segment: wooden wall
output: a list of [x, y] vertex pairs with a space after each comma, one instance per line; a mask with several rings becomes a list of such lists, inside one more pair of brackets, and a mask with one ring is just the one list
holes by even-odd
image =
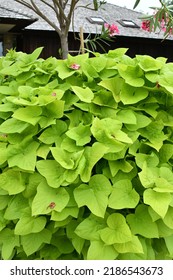
[[[117, 36], [113, 42], [111, 42], [110, 46], [105, 46], [106, 50], [113, 49], [121, 47], [128, 48], [127, 54], [131, 57], [133, 57], [137, 54], [147, 54], [152, 56], [156, 58], [157, 57], [162, 56], [168, 58], [168, 61], [173, 62], [173, 41], [169, 40], [164, 41], [156, 39], [136, 38], [129, 37]], [[45, 46], [41, 55], [43, 58], [47, 58], [51, 56], [59, 57], [60, 42], [59, 37], [57, 33], [52, 31], [28, 31], [24, 30], [22, 34], [17, 37], [17, 50], [23, 51], [27, 53], [31, 53], [36, 47]], [[76, 51], [71, 55], [76, 55], [80, 45], [79, 41], [74, 39], [74, 34], [69, 32], [69, 49]], [[102, 50], [97, 49], [102, 53]]]
[[[18, 36], [17, 43], [17, 49], [18, 51], [22, 51], [27, 53], [31, 53], [33, 51], [37, 48], [43, 46], [44, 48], [41, 54], [41, 57], [46, 58], [53, 56], [59, 58], [60, 58], [60, 40], [58, 35], [56, 32], [46, 31], [26, 31], [22, 33], [22, 34]], [[78, 40], [76, 42], [74, 39], [74, 34], [72, 33], [70, 34], [69, 35], [69, 49], [73, 51], [74, 50], [75, 51], [79, 50], [79, 48], [80, 44]], [[72, 52], [72, 54], [76, 54], [76, 52]]]

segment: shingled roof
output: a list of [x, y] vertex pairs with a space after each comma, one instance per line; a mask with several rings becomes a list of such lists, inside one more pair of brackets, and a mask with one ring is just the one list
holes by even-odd
[[[92, 17], [99, 17], [103, 18], [105, 22], [112, 24], [113, 23], [117, 25], [120, 32], [120, 36], [132, 37], [153, 38], [163, 38], [163, 34], [150, 32], [150, 33], [145, 31], [140, 28], [141, 24], [141, 19], [142, 13], [137, 12], [126, 8], [111, 4], [107, 3], [99, 11], [95, 11], [88, 9], [84, 8], [87, 3], [92, 3], [92, 0], [83, 0], [79, 1], [77, 9], [75, 11], [73, 26], [70, 27], [70, 31], [79, 32], [79, 28], [82, 26], [85, 33], [99, 33], [101, 29], [101, 25], [95, 23], [91, 23], [88, 19]], [[25, 19], [31, 21], [29, 25], [24, 28], [30, 30], [53, 30], [53, 28], [41, 18], [36, 15], [33, 11], [22, 5], [18, 3], [13, 0], [3, 1], [5, 0], [0, 0], [0, 20], [7, 18]], [[51, 19], [56, 21], [56, 18], [51, 9], [50, 9], [38, 0], [35, 0], [35, 2], [39, 3], [41, 10]], [[124, 26], [118, 21], [122, 20], [132, 21], [139, 27], [137, 28]]]

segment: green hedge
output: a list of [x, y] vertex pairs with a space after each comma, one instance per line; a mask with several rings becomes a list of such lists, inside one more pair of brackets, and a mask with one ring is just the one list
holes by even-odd
[[0, 250], [2, 259], [144, 259], [173, 259], [173, 175], [172, 171], [173, 161], [173, 63], [167, 63], [165, 58], [155, 58], [145, 55], [138, 55], [133, 59], [125, 55], [126, 49], [117, 49], [102, 55], [97, 53], [91, 58], [86, 54], [73, 57], [69, 55], [68, 60], [58, 60], [52, 57], [45, 60], [38, 58], [43, 48], [38, 48], [31, 55], [10, 50], [8, 54], [0, 59]]

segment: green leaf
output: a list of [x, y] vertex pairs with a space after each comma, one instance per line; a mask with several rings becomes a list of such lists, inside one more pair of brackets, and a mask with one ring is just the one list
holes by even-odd
[[72, 239], [72, 242], [73, 246], [78, 253], [79, 254], [81, 254], [82, 251], [84, 246], [85, 241], [86, 240], [78, 236], [75, 232], [75, 230], [77, 226], [79, 223], [73, 219], [67, 226], [67, 236], [71, 241]]
[[88, 81], [93, 81], [93, 78], [98, 78], [99, 76], [98, 72], [97, 72], [93, 66], [88, 62], [85, 62], [83, 65], [82, 70], [83, 74], [86, 75], [87, 79], [88, 77]]
[[41, 245], [40, 254], [40, 258], [43, 260], [58, 260], [61, 255], [60, 251], [57, 249], [58, 248], [50, 244], [46, 244], [42, 247]]
[[6, 195], [8, 196], [5, 195], [1, 196], [0, 194], [0, 210], [1, 210], [5, 209], [8, 204], [8, 203], [11, 199], [10, 196]]
[[163, 144], [163, 145], [160, 150], [159, 153], [160, 157], [159, 157], [161, 162], [163, 163], [167, 163], [171, 158], [173, 155], [173, 145], [171, 144]]
[[110, 194], [111, 190], [111, 185], [109, 181], [105, 176], [100, 174], [95, 174], [97, 175], [92, 176], [89, 182], [89, 185], [83, 184], [82, 184], [74, 190], [74, 196], [79, 208], [80, 207], [86, 205], [91, 211], [94, 215], [101, 217], [104, 217], [106, 209], [108, 202], [108, 195]]
[[164, 238], [166, 245], [167, 248], [169, 252], [171, 259], [173, 256], [173, 235], [169, 236]]
[[159, 236], [160, 238], [169, 236], [173, 235], [173, 229], [167, 226], [163, 221], [163, 220], [160, 219], [156, 221], [156, 224], [158, 228], [159, 234]]
[[165, 65], [162, 69], [160, 74], [158, 82], [160, 86], [164, 88], [169, 92], [172, 94], [173, 94], [173, 81], [171, 77], [172, 77], [172, 72], [173, 68], [172, 64], [165, 64]]
[[49, 146], [45, 144], [41, 144], [38, 149], [37, 152], [37, 156], [44, 159], [47, 159], [48, 153], [49, 155], [50, 150]]
[[104, 155], [107, 151], [109, 149], [102, 144], [97, 142], [95, 142], [91, 147], [87, 146], [84, 151], [83, 158], [82, 156], [80, 163], [79, 161], [79, 166], [81, 170], [80, 173], [81, 180], [84, 182], [88, 182], [90, 179], [92, 170], [95, 165]]
[[[8, 96], [14, 95], [14, 92], [12, 87], [4, 85], [1, 85], [0, 88], [0, 93], [6, 95], [10, 95]], [[4, 108], [4, 106], [8, 108], [8, 107], [11, 108], [15, 108], [13, 104], [12, 104], [6, 103], [8, 104], [2, 104], [1, 103], [0, 108]]]
[[131, 181], [126, 179], [127, 180], [121, 180], [114, 184], [112, 192], [109, 198], [109, 202], [108, 205], [110, 208], [117, 209], [135, 208], [138, 203], [140, 198], [138, 193], [133, 188]]
[[104, 57], [103, 56], [101, 60], [100, 57], [92, 57], [90, 61], [89, 62], [91, 66], [95, 69], [97, 73], [101, 72], [106, 66], [107, 63], [107, 59]]
[[105, 221], [103, 219], [92, 214], [89, 214], [91, 215], [87, 218], [86, 218], [76, 227], [75, 232], [78, 236], [84, 239], [89, 240], [99, 240], [100, 238], [99, 234], [99, 230], [104, 228], [106, 225]]
[[135, 116], [136, 116], [136, 120], [137, 120], [136, 124], [125, 124], [126, 128], [131, 131], [135, 131], [139, 129], [140, 128], [146, 127], [147, 126], [151, 123], [151, 119], [144, 115], [143, 114], [134, 112]]
[[144, 203], [150, 205], [156, 213], [158, 213], [163, 219], [168, 209], [169, 205], [171, 201], [171, 195], [168, 193], [159, 193], [151, 189], [146, 189], [148, 190], [145, 190], [143, 195], [144, 201]]
[[10, 195], [14, 195], [20, 193], [25, 189], [25, 185], [22, 178], [21, 173], [21, 172], [13, 170], [14, 169], [9, 169], [0, 174], [0, 187], [4, 190], [6, 190], [9, 194]]
[[[34, 106], [38, 104], [38, 98], [34, 96], [31, 97], [30, 100], [25, 99], [20, 97], [12, 96], [8, 96], [6, 99], [10, 102], [16, 105], [23, 106]], [[26, 98], [28, 98], [27, 96]]]
[[113, 97], [112, 93], [104, 89], [101, 90], [96, 93], [95, 94], [94, 98], [92, 102], [97, 105], [102, 106], [113, 108], [117, 108], [117, 105]]
[[88, 143], [90, 142], [91, 138], [91, 134], [90, 127], [88, 126], [84, 126], [84, 125], [80, 123], [77, 127], [72, 128], [66, 132], [66, 135], [70, 138], [76, 141], [76, 145], [79, 146], [83, 146]]
[[79, 106], [80, 110], [78, 109], [71, 110], [73, 111], [71, 112], [66, 114], [69, 120], [70, 120], [69, 129], [70, 130], [72, 128], [77, 127], [81, 124], [85, 124], [87, 125], [91, 123], [92, 121], [92, 115], [90, 113], [86, 112], [84, 112], [85, 110], [88, 111], [89, 109], [89, 108], [88, 104], [84, 103], [77, 103], [76, 106]]
[[113, 177], [117, 174], [119, 170], [124, 171], [122, 172], [129, 173], [133, 168], [133, 167], [129, 162], [124, 160], [125, 159], [120, 159], [115, 161], [111, 160], [107, 163], [109, 163], [110, 170]]
[[77, 166], [83, 153], [83, 150], [80, 151], [75, 153], [70, 153], [65, 150], [61, 149], [63, 148], [55, 147], [54, 149], [54, 147], [50, 149], [52, 153], [52, 154], [55, 159], [63, 168], [68, 169], [75, 169]]
[[139, 234], [147, 238], [158, 238], [158, 229], [156, 223], [152, 221], [152, 219], [148, 212], [148, 207], [144, 205], [140, 204], [142, 205], [137, 206], [136, 211], [135, 209], [135, 214], [129, 214], [127, 217], [127, 221], [130, 226], [131, 229], [133, 234]]
[[32, 106], [34, 107], [28, 106], [30, 107], [21, 108], [17, 109], [12, 116], [12, 117], [21, 121], [23, 121], [27, 123], [27, 122], [33, 125], [36, 125], [40, 119], [40, 116], [42, 112], [42, 109], [40, 107]]
[[26, 198], [21, 194], [19, 194], [11, 198], [7, 208], [4, 215], [5, 219], [10, 220], [12, 220], [19, 219], [23, 213], [23, 209], [24, 211], [28, 206], [28, 202]]
[[53, 119], [61, 118], [63, 116], [64, 112], [64, 106], [65, 102], [62, 100], [56, 100], [54, 101], [42, 108], [43, 112], [42, 115], [48, 117], [48, 119], [54, 118]]
[[140, 66], [134, 65], [127, 65], [119, 63], [121, 64], [117, 65], [118, 71], [120, 75], [125, 81], [128, 84], [133, 87], [137, 87], [138, 88], [143, 86], [145, 82], [144, 83], [143, 75], [143, 71], [138, 67]]
[[31, 54], [25, 54], [22, 60], [24, 63], [30, 63], [36, 61], [34, 60], [38, 60], [37, 59], [40, 55], [43, 49], [43, 47], [38, 47], [40, 48], [36, 48]]
[[148, 95], [148, 91], [146, 89], [138, 87], [132, 87], [132, 86], [128, 84], [124, 84], [122, 88], [120, 96], [120, 100], [126, 105], [131, 104], [135, 104], [142, 100], [146, 99]]
[[63, 80], [75, 74], [75, 71], [72, 71], [72, 69], [68, 68], [64, 60], [58, 60], [57, 67], [56, 66], [55, 71], [59, 72], [58, 73], [58, 76]]
[[134, 111], [130, 109], [121, 109], [123, 110], [119, 110], [117, 114], [117, 119], [121, 122], [127, 124], [135, 124], [133, 125], [137, 124], [137, 119]]
[[73, 252], [74, 250], [74, 248], [71, 242], [67, 237], [68, 236], [61, 236], [59, 232], [56, 232], [58, 233], [54, 235], [51, 241], [51, 244], [55, 245], [59, 251], [63, 254], [69, 254]]
[[145, 76], [146, 78], [146, 79], [155, 84], [157, 84], [159, 79], [159, 74], [156, 72], [146, 72]]
[[150, 155], [141, 153], [137, 153], [135, 158], [137, 166], [141, 168], [142, 170], [144, 162], [146, 162], [146, 165], [149, 167], [157, 167], [157, 166], [159, 163], [159, 158], [156, 153], [152, 152]]
[[140, 68], [146, 72], [155, 71], [159, 70], [163, 67], [164, 63], [163, 61], [159, 60], [156, 59], [148, 55], [136, 55], [137, 60], [138, 62], [138, 66], [139, 64]]
[[117, 244], [119, 243], [113, 245], [117, 252], [122, 254], [125, 253], [136, 253], [140, 254], [144, 253], [143, 247], [138, 237], [136, 236], [132, 236], [132, 240], [121, 244], [122, 243]]
[[4, 228], [0, 233], [0, 244], [2, 244], [2, 248], [1, 253], [2, 251], [2, 257], [4, 260], [8, 260], [11, 259], [13, 251], [15, 247], [19, 247], [20, 245], [19, 240], [19, 236], [14, 235], [14, 231], [8, 228]]
[[107, 222], [108, 227], [105, 228], [99, 231], [101, 239], [103, 240], [106, 245], [111, 245], [115, 243], [123, 243], [132, 240], [132, 236], [131, 231], [129, 227], [126, 222], [126, 220], [122, 214], [118, 213], [113, 213], [115, 214], [112, 214], [108, 217]]
[[140, 172], [139, 173], [139, 177], [141, 182], [143, 186], [143, 187], [148, 188], [154, 187], [155, 181], [157, 177], [158, 179], [159, 175], [159, 168], [155, 167], [148, 167], [146, 162], [144, 162], [142, 167], [142, 171]]
[[163, 220], [164, 224], [170, 228], [173, 229], [173, 207], [169, 207], [169, 208]]
[[128, 50], [127, 48], [117, 48], [113, 50], [109, 50], [107, 56], [114, 59], [116, 58], [117, 60], [117, 58], [120, 59], [123, 57]]
[[1, 210], [0, 213], [0, 232], [5, 228], [6, 228], [8, 222], [7, 221], [4, 217], [4, 214]]
[[161, 193], [168, 192], [168, 193], [171, 192], [172, 194], [173, 190], [173, 177], [172, 170], [171, 170], [167, 167], [163, 167], [165, 166], [161, 167], [160, 167], [159, 171], [159, 175], [158, 178], [155, 179], [155, 186], [154, 190], [158, 192], [163, 192]]
[[25, 170], [29, 171], [33, 171], [35, 170], [36, 160], [37, 153], [36, 152], [39, 146], [39, 143], [38, 143], [34, 141], [30, 142], [22, 142], [19, 144], [13, 145], [9, 145], [7, 151], [7, 155], [9, 167], [12, 167], [17, 166], [22, 169]]
[[150, 238], [149, 240], [139, 237], [141, 243], [143, 247], [143, 253], [141, 254], [142, 253], [137, 254], [133, 253], [125, 253], [120, 255], [120, 260], [144, 260], [142, 261], [147, 260], [155, 260], [156, 256], [155, 257], [155, 252], [152, 247]]
[[57, 189], [52, 188], [44, 181], [40, 183], [37, 189], [37, 193], [33, 200], [32, 205], [32, 215], [36, 216], [37, 215], [41, 215], [50, 213], [52, 211], [56, 211], [61, 212], [66, 206], [69, 200], [69, 195], [66, 190], [62, 187], [61, 187]]
[[122, 87], [123, 81], [120, 77], [115, 77], [113, 78], [107, 79], [100, 82], [99, 85], [105, 88], [110, 91], [113, 95], [114, 98], [116, 102], [119, 102], [120, 100], [120, 92]]
[[58, 164], [55, 160], [41, 160], [37, 162], [36, 166], [39, 173], [45, 178], [47, 182], [50, 186], [50, 187], [54, 188], [58, 188], [63, 183], [65, 179], [64, 175], [65, 169], [60, 166], [62, 165]]
[[147, 140], [150, 142], [147, 142], [148, 144], [149, 145], [158, 151], [159, 151], [163, 144], [163, 141], [167, 139], [167, 137], [162, 130], [163, 130], [164, 126], [159, 122], [156, 121], [151, 123], [146, 127], [145, 128], [141, 128], [139, 131], [142, 137], [143, 136]]
[[21, 236], [21, 243], [26, 254], [28, 256], [38, 251], [42, 244], [46, 243], [49, 244], [51, 240], [51, 232], [47, 229], [43, 229], [43, 230], [37, 233], [32, 233], [25, 235]]
[[93, 135], [97, 140], [98, 141], [102, 143], [106, 146], [112, 151], [110, 152], [118, 152], [124, 149], [125, 146], [124, 143], [132, 143], [131, 137], [130, 139], [127, 134], [121, 130], [122, 126], [122, 123], [119, 121], [114, 119], [108, 118], [101, 119], [95, 118], [93, 121], [92, 128], [91, 126], [91, 131]]
[[[5, 163], [7, 159], [7, 152], [6, 148], [7, 144], [5, 143], [0, 143], [0, 152], [1, 150], [0, 164], [1, 165]], [[5, 137], [6, 139], [6, 135], [5, 134], [3, 138], [3, 135], [0, 135], [0, 140]]]
[[87, 253], [87, 260], [115, 260], [117, 258], [118, 254], [117, 252], [112, 245], [104, 245], [106, 244], [102, 241], [100, 240], [98, 241], [91, 241], [91, 243]]
[[79, 87], [77, 86], [73, 86], [71, 87], [74, 93], [78, 96], [80, 100], [87, 103], [91, 103], [91, 102], [94, 97], [94, 95], [91, 89], [87, 87], [85, 88]]
[[3, 133], [8, 133], [6, 134], [15, 133], [20, 133], [24, 131], [29, 125], [29, 124], [22, 121], [21, 121], [14, 119], [10, 118], [12, 119], [8, 119], [1, 124], [0, 127], [0, 132]]
[[63, 133], [67, 130], [67, 126], [65, 122], [61, 120], [57, 120], [56, 123], [57, 124], [52, 125], [48, 128], [44, 130], [42, 134], [40, 135], [38, 139], [42, 142], [46, 144], [52, 144], [56, 142], [58, 142], [58, 141], [60, 137], [60, 141], [62, 141], [62, 137]]
[[31, 233], [35, 233], [39, 232], [43, 230], [46, 224], [46, 217], [31, 217], [28, 213], [24, 213], [26, 214], [23, 214], [17, 223], [15, 227], [15, 234], [18, 235], [26, 235]]
[[[12, 112], [16, 110], [17, 109], [15, 105], [10, 103], [6, 103], [4, 104], [0, 104], [0, 112]], [[5, 90], [4, 88], [5, 93], [8, 88], [9, 90], [9, 87], [4, 86]], [[2, 87], [3, 86], [0, 86], [0, 92]], [[11, 92], [10, 93], [11, 95]]]
[[70, 216], [77, 218], [79, 213], [79, 208], [77, 207], [68, 207], [68, 206], [67, 204], [66, 208], [65, 208], [60, 212], [58, 212], [52, 211], [51, 218], [51, 220], [56, 221], [62, 221], [66, 219]]
[[26, 178], [25, 181], [26, 187], [23, 193], [22, 193], [24, 197], [28, 199], [34, 196], [35, 196], [37, 189], [38, 186], [43, 179], [43, 177], [37, 172], [33, 172], [35, 173], [29, 174], [29, 178], [26, 174]]
[[22, 85], [18, 87], [19, 96], [18, 99], [20, 103], [20, 98], [30, 101], [32, 96], [33, 96], [34, 92], [33, 93], [33, 88], [30, 86], [24, 85]]
[[133, 8], [134, 10], [136, 8], [140, 1], [141, 0], [136, 0]]

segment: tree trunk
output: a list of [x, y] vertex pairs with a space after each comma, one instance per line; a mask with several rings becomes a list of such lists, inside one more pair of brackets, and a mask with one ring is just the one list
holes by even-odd
[[67, 35], [63, 33], [61, 33], [60, 40], [61, 44], [62, 58], [62, 59], [66, 59], [68, 55], [69, 50], [68, 47], [68, 33]]

